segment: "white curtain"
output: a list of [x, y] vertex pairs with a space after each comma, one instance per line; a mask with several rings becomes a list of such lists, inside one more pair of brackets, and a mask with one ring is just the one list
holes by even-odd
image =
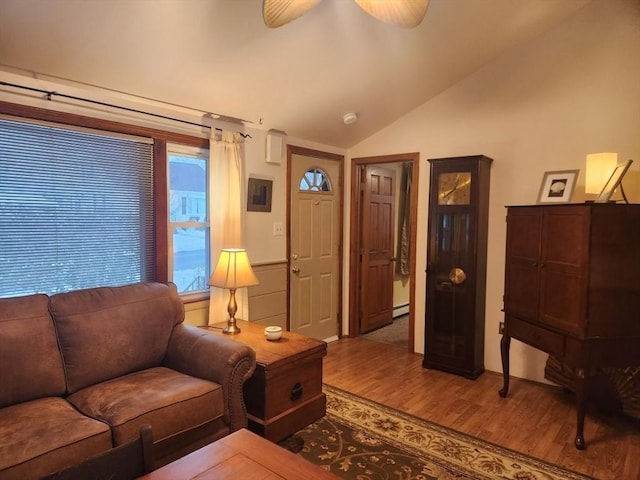
[[[213, 272], [222, 248], [244, 248], [244, 204], [245, 194], [243, 169], [244, 159], [244, 140], [241, 134], [237, 132], [225, 131], [219, 132], [213, 129], [210, 144], [209, 183], [210, 231], [211, 272]], [[228, 320], [227, 307], [229, 299], [229, 290], [211, 286], [210, 294], [209, 323], [222, 322]], [[238, 306], [236, 318], [241, 319], [248, 319], [247, 288], [241, 288], [236, 291], [236, 299]]]

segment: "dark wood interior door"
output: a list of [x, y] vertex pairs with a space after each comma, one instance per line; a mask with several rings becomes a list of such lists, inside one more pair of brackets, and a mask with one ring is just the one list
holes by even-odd
[[360, 332], [364, 333], [392, 323], [393, 319], [393, 300], [394, 240], [395, 176], [394, 171], [376, 166], [367, 166], [365, 170], [363, 190], [362, 215], [362, 249], [360, 305]]

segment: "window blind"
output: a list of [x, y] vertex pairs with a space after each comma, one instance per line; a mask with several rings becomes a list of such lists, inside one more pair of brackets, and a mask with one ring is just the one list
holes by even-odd
[[0, 119], [0, 297], [39, 293], [53, 293], [98, 286], [113, 286], [154, 279], [155, 275], [154, 207], [153, 186], [153, 150], [148, 141], [139, 141], [53, 126]]

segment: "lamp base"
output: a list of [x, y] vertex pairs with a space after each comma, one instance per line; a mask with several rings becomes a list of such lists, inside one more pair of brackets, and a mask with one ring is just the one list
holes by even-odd
[[227, 324], [227, 326], [221, 331], [225, 334], [233, 335], [238, 334], [242, 331], [241, 330], [236, 324], [234, 318], [233, 323], [230, 319]]
[[230, 296], [227, 308], [227, 310], [229, 317], [227, 321], [227, 326], [223, 329], [223, 333], [233, 335], [238, 334], [241, 332], [240, 328], [236, 324], [235, 315], [237, 311], [237, 304], [235, 298], [235, 294], [236, 288], [229, 288]]

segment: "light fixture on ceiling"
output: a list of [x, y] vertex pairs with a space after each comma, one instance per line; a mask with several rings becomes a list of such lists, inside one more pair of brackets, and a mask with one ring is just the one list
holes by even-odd
[[[375, 18], [389, 24], [405, 28], [413, 28], [420, 24], [425, 16], [429, 0], [354, 0], [362, 9]], [[316, 6], [322, 0], [263, 0], [263, 16], [265, 24], [270, 28], [276, 28], [284, 25], [296, 19]]]
[[358, 118], [358, 114], [354, 112], [349, 112], [345, 114], [344, 113], [343, 119], [344, 125], [348, 125], [352, 124], [356, 122]]

